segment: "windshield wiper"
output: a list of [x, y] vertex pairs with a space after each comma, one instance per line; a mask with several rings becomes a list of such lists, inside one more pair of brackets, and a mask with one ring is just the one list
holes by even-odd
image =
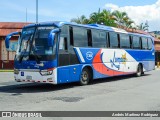
[[21, 63], [23, 59], [24, 55], [25, 54], [27, 49], [24, 49], [23, 53], [24, 54], [20, 55], [19, 62]]
[[33, 53], [32, 55], [34, 56], [35, 60], [37, 63], [38, 64], [40, 64], [40, 60], [41, 56], [36, 54], [36, 50], [37, 51], [35, 46], [32, 45], [33, 49], [32, 52], [33, 50], [32, 54]]

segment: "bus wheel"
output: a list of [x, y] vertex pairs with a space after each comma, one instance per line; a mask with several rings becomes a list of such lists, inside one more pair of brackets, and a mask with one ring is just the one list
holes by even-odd
[[139, 64], [137, 69], [136, 76], [138, 77], [142, 76], [143, 70], [142, 66], [143, 65]]
[[89, 83], [90, 77], [90, 71], [86, 68], [85, 67], [82, 71], [80, 81], [80, 85], [87, 85]]

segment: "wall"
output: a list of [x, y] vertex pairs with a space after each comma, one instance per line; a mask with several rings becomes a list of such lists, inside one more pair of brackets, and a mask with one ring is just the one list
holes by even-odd
[[[5, 41], [3, 37], [3, 41], [1, 38], [0, 45], [0, 69], [13, 69], [14, 67], [14, 59], [16, 52], [9, 52], [7, 51], [5, 45]], [[14, 38], [10, 41], [12, 42], [16, 42], [18, 40], [15, 40], [19, 38], [17, 37], [12, 37]]]

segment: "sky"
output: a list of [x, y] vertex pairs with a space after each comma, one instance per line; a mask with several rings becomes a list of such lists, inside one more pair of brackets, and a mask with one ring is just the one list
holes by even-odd
[[[38, 22], [53, 21], [69, 21], [73, 18], [76, 18], [82, 15], [84, 15], [88, 18], [90, 14], [94, 12], [97, 12], [100, 7], [101, 10], [105, 9], [113, 11], [116, 10], [127, 12], [129, 17], [138, 25], [143, 22], [147, 21], [150, 27], [149, 26], [149, 31], [153, 31], [158, 30], [160, 31], [160, 0], [120, 0], [79, 0], [81, 1], [73, 0], [67, 0], [69, 1], [63, 0], [38, 0], [38, 7], [39, 13]], [[0, 22], [36, 22], [36, 0], [0, 0]], [[26, 14], [27, 12], [27, 16], [26, 18]]]

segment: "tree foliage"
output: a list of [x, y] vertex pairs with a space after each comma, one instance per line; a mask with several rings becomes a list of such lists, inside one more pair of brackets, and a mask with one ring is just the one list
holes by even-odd
[[148, 31], [149, 26], [147, 20], [145, 23], [141, 23], [141, 24], [137, 26], [137, 29], [145, 31]]
[[80, 16], [81, 17], [71, 19], [71, 22], [74, 22], [80, 24], [88, 24], [89, 22], [85, 15], [84, 15]]
[[[74, 22], [80, 24], [101, 24], [103, 25], [116, 27], [121, 28], [125, 28], [123, 27], [128, 28], [137, 29], [141, 30], [148, 31], [149, 26], [147, 22], [145, 24], [141, 23], [140, 25], [135, 25], [135, 22], [131, 19], [129, 18], [127, 13], [125, 12], [123, 12], [116, 10], [112, 12], [108, 10], [105, 9], [101, 11], [100, 9], [96, 12], [94, 12], [90, 14], [89, 18], [88, 18], [84, 15], [81, 16], [76, 18], [71, 19], [71, 22]], [[135, 26], [137, 27], [134, 27]]]

